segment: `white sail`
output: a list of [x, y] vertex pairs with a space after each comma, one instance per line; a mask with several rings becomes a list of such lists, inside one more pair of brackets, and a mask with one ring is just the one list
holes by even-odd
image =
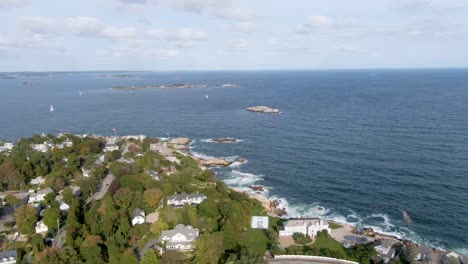
[[50, 108], [50, 112], [53, 112], [54, 110], [53, 106], [51, 104]]

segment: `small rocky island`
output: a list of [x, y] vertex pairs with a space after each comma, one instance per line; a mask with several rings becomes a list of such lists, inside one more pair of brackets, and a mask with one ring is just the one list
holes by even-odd
[[234, 138], [226, 137], [222, 137], [224, 138], [217, 138], [209, 139], [208, 142], [221, 143], [235, 143], [239, 141], [240, 140], [238, 140]]
[[254, 107], [250, 107], [246, 108], [247, 111], [263, 113], [270, 114], [279, 114], [280, 112], [280, 110], [275, 108], [271, 108], [266, 106], [252, 106]]

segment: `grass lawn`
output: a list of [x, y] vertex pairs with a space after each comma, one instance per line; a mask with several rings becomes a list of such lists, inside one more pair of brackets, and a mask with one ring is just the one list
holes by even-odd
[[331, 222], [329, 222], [329, 225], [331, 229], [337, 229], [343, 227], [343, 226], [337, 223]]
[[249, 248], [254, 252], [260, 255], [264, 255], [270, 245], [270, 241], [265, 233], [265, 231], [261, 229], [250, 229], [246, 231], [245, 236], [245, 246]]
[[302, 254], [321, 256], [341, 258], [347, 258], [348, 254], [345, 249], [341, 243], [328, 236], [327, 234], [319, 233], [312, 245], [304, 245], [300, 246], [296, 245], [288, 247], [287, 250], [288, 254], [295, 254], [304, 255]]

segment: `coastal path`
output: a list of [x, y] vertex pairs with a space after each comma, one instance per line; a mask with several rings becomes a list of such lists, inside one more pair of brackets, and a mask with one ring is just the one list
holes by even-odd
[[100, 190], [92, 195], [89, 199], [88, 197], [87, 203], [89, 203], [92, 201], [96, 201], [102, 199], [106, 193], [107, 193], [110, 186], [110, 185], [115, 178], [115, 177], [113, 174], [109, 173], [103, 181], [100, 187]]

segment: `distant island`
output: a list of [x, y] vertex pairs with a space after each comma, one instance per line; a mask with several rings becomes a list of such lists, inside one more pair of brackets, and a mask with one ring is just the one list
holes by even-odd
[[[206, 84], [173, 84], [171, 85], [156, 85], [136, 86], [118, 86], [112, 87], [112, 89], [119, 90], [134, 90], [153, 89], [174, 89], [195, 88], [201, 88], [208, 87], [208, 85]], [[220, 86], [224, 88], [229, 88], [238, 87], [238, 85], [232, 84], [224, 84]]]
[[268, 106], [252, 106], [254, 107], [250, 107], [246, 108], [247, 111], [263, 113], [272, 114], [277, 114], [281, 113], [279, 109], [267, 107]]

